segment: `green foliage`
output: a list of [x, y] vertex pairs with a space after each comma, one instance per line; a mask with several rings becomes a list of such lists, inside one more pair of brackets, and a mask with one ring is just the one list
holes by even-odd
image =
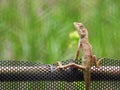
[[0, 59], [28, 60], [33, 61], [47, 63], [52, 63], [59, 60], [63, 60], [71, 58], [74, 58], [74, 55], [76, 51], [78, 39], [78, 37], [73, 35], [69, 35], [76, 30], [73, 25], [74, 20], [75, 21], [83, 22], [88, 29], [89, 33], [89, 38], [90, 42], [93, 46], [93, 51], [97, 56], [102, 57], [119, 58], [120, 48], [120, 41], [119, 43], [120, 37], [120, 11], [119, 13], [120, 7], [120, 1], [118, 0], [98, 0], [94, 1], [90, 0], [87, 1], [83, 0], [0, 0], [0, 43], [1, 41], [0, 48]]

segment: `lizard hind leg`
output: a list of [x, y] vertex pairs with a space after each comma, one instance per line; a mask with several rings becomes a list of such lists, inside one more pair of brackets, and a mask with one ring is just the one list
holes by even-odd
[[92, 57], [93, 62], [96, 67], [99, 67], [101, 62], [102, 58], [101, 58], [97, 60], [96, 56], [94, 54]]
[[58, 66], [57, 66], [56, 70], [59, 69], [66, 69], [72, 67], [83, 70], [85, 70], [85, 67], [81, 65], [73, 63], [70, 63], [66, 65], [62, 65], [61, 62], [57, 62]]

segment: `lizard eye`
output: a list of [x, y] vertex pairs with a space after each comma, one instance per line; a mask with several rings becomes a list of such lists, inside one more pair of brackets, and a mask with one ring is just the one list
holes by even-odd
[[82, 26], [78, 26], [82, 29], [84, 27]]

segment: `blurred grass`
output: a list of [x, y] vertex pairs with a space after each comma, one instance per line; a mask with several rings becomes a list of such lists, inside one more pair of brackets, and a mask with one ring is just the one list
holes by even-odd
[[15, 60], [27, 60], [45, 63], [51, 63], [55, 62], [59, 60], [63, 60], [71, 58], [74, 58], [75, 53], [77, 47], [78, 37], [71, 37], [70, 34], [75, 31], [73, 24], [74, 21], [78, 21], [84, 23], [87, 28], [88, 28], [89, 34], [89, 40], [93, 47], [93, 52], [99, 57], [105, 57], [116, 58], [120, 59], [119, 55], [120, 51], [120, 41], [119, 43], [120, 37], [120, 1], [118, 0], [98, 0], [94, 1], [90, 0], [84, 1], [86, 0], [31, 0], [0, 0], [0, 43], [1, 41], [0, 48], [0, 59]]

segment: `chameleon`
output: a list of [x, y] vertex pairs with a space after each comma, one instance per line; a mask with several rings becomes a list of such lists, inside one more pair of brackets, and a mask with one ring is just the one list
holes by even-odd
[[75, 22], [73, 23], [78, 32], [79, 36], [80, 37], [78, 42], [78, 46], [75, 56], [75, 60], [78, 60], [79, 54], [81, 49], [82, 55], [82, 63], [81, 65], [74, 63], [70, 63], [66, 65], [62, 65], [61, 62], [57, 62], [58, 64], [57, 68], [55, 69], [62, 69], [60, 68], [65, 69], [70, 67], [74, 67], [78, 69], [83, 70], [83, 75], [85, 83], [86, 90], [90, 90], [91, 74], [91, 68], [94, 64], [97, 69], [100, 65], [101, 59], [103, 58], [99, 58], [97, 61], [96, 55], [93, 55], [92, 51], [92, 47], [90, 43], [89, 44], [88, 35], [88, 31], [85, 26], [81, 23], [77, 22]]

